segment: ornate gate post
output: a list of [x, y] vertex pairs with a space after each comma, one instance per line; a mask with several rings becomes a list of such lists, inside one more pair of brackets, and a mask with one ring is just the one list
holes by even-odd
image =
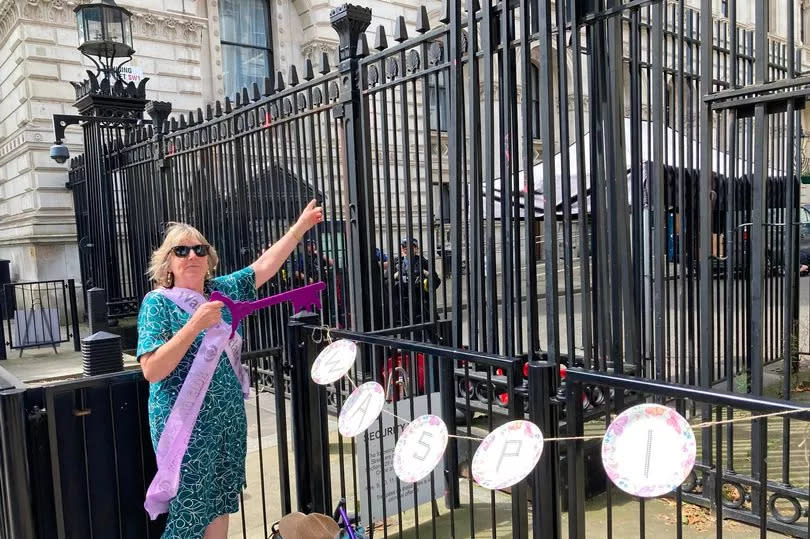
[[[72, 82], [76, 95], [74, 106], [78, 111], [78, 115], [53, 115], [55, 144], [51, 149], [51, 157], [59, 163], [67, 162], [70, 153], [63, 143], [66, 127], [80, 124], [83, 128], [84, 155], [74, 162], [67, 187], [73, 189], [77, 226], [77, 239], [79, 243], [83, 290], [98, 286], [105, 289], [111, 302], [122, 298], [122, 281], [118, 260], [117, 216], [115, 212], [115, 188], [110, 170], [121, 135], [117, 128], [133, 127], [142, 122], [146, 103], [145, 88], [148, 78], [141, 79], [137, 85], [133, 82], [124, 83], [120, 68], [131, 60], [134, 53], [130, 23], [131, 13], [110, 0], [98, 3], [82, 4], [76, 8], [80, 52], [94, 63], [96, 71], [87, 70], [88, 79], [81, 82]], [[84, 24], [89, 20], [100, 21], [98, 25]]]
[[348, 217], [347, 230], [350, 268], [351, 328], [363, 332], [379, 329], [379, 320], [374, 319], [374, 306], [380, 304], [380, 291], [375, 287], [363, 286], [371, 272], [377, 270], [373, 241], [373, 189], [367, 166], [368, 123], [363, 121], [363, 112], [368, 110], [361, 92], [365, 69], [361, 67], [360, 59], [369, 52], [364, 33], [371, 21], [371, 9], [346, 4], [331, 11], [331, 23], [339, 36], [340, 99], [334, 110], [335, 119], [342, 119], [341, 141], [344, 157], [341, 161], [348, 195]]

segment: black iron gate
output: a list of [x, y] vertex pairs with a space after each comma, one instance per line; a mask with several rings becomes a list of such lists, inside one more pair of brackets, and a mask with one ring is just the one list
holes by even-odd
[[[796, 46], [767, 38], [767, 33], [738, 28], [735, 5], [719, 18], [680, 4], [630, 3], [599, 8], [576, 2], [471, 5], [447, 3], [442, 25], [432, 29], [422, 9], [412, 38], [401, 19], [391, 37], [380, 26], [371, 45], [362, 31], [371, 21], [370, 11], [349, 6], [335, 11], [332, 21], [341, 38], [339, 69], [331, 69], [325, 56], [318, 77], [309, 61], [301, 77], [295, 67], [221, 102], [169, 120], [170, 104], [149, 103], [150, 120], [86, 121], [87, 146], [100, 150], [74, 159], [71, 166], [84, 285], [106, 287], [113, 317], [132, 314], [146, 289], [145, 263], [167, 220], [188, 220], [198, 225], [223, 252], [223, 272], [245, 265], [282, 231], [309, 197], [317, 197], [327, 206], [327, 222], [314, 236], [322, 253], [333, 261], [322, 270], [331, 280], [330, 321], [368, 330], [409, 325], [443, 318], [454, 320], [457, 344], [500, 353], [536, 355], [541, 349], [587, 366], [612, 367], [683, 382], [719, 382], [746, 369], [752, 310], [763, 311], [763, 362], [785, 361], [782, 343], [795, 320], [796, 301], [784, 302], [785, 293], [795, 288], [795, 228], [783, 223], [796, 221], [800, 121], [806, 81], [798, 76]], [[396, 262], [403, 241], [416, 241], [432, 270], [424, 287], [399, 287]], [[297, 272], [292, 263], [271, 286], [291, 285]], [[766, 107], [767, 125], [753, 117], [757, 94]], [[759, 214], [766, 230], [753, 232]], [[364, 276], [355, 286], [348, 275]]]

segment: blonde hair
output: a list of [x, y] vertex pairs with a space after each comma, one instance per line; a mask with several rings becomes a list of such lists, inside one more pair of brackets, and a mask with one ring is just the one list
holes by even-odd
[[177, 246], [179, 241], [186, 237], [190, 237], [201, 244], [209, 245], [208, 264], [209, 273], [213, 271], [219, 263], [219, 258], [215, 248], [211, 246], [201, 232], [191, 225], [177, 222], [169, 222], [164, 233], [163, 243], [152, 253], [149, 266], [146, 273], [156, 288], [169, 284], [169, 258], [172, 253], [172, 249]]

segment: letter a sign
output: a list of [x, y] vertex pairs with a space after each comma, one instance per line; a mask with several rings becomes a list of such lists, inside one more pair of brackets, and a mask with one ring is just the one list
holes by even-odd
[[368, 382], [358, 387], [347, 399], [340, 411], [339, 420], [339, 432], [346, 437], [354, 437], [366, 430], [379, 416], [385, 403], [384, 388], [378, 382]]

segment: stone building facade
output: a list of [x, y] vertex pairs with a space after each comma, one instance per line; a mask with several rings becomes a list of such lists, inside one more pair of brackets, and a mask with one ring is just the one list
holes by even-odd
[[[76, 0], [0, 0], [0, 259], [11, 259], [12, 280], [79, 279], [75, 224], [71, 193], [66, 187], [66, 167], [49, 160], [49, 148], [53, 142], [52, 115], [74, 113], [75, 94], [70, 82], [84, 79], [90, 64], [76, 49], [78, 41], [74, 12]], [[224, 97], [249, 82], [262, 70], [287, 72], [291, 64], [301, 65], [304, 58], [311, 58], [316, 67], [323, 52], [336, 57], [337, 37], [329, 22], [329, 12], [343, 0], [122, 0], [119, 4], [132, 11], [135, 54], [130, 74], [135, 78], [148, 77], [147, 98], [172, 103], [175, 112], [182, 113]], [[425, 3], [432, 25], [440, 19], [440, 0], [363, 0], [362, 4], [372, 9], [374, 18], [370, 34], [379, 23], [391, 31], [398, 16], [403, 15], [410, 28], [414, 27], [419, 7]], [[795, 1], [796, 35], [802, 49], [806, 40], [810, 41], [810, 0]], [[771, 32], [774, 37], [786, 35], [786, 13], [772, 0]], [[754, 2], [740, 2], [739, 22], [744, 28], [753, 26]], [[82, 152], [80, 130], [70, 127], [66, 142], [73, 156]], [[714, 11], [722, 18], [725, 0], [714, 0]], [[699, 0], [688, 1], [699, 8]]]

